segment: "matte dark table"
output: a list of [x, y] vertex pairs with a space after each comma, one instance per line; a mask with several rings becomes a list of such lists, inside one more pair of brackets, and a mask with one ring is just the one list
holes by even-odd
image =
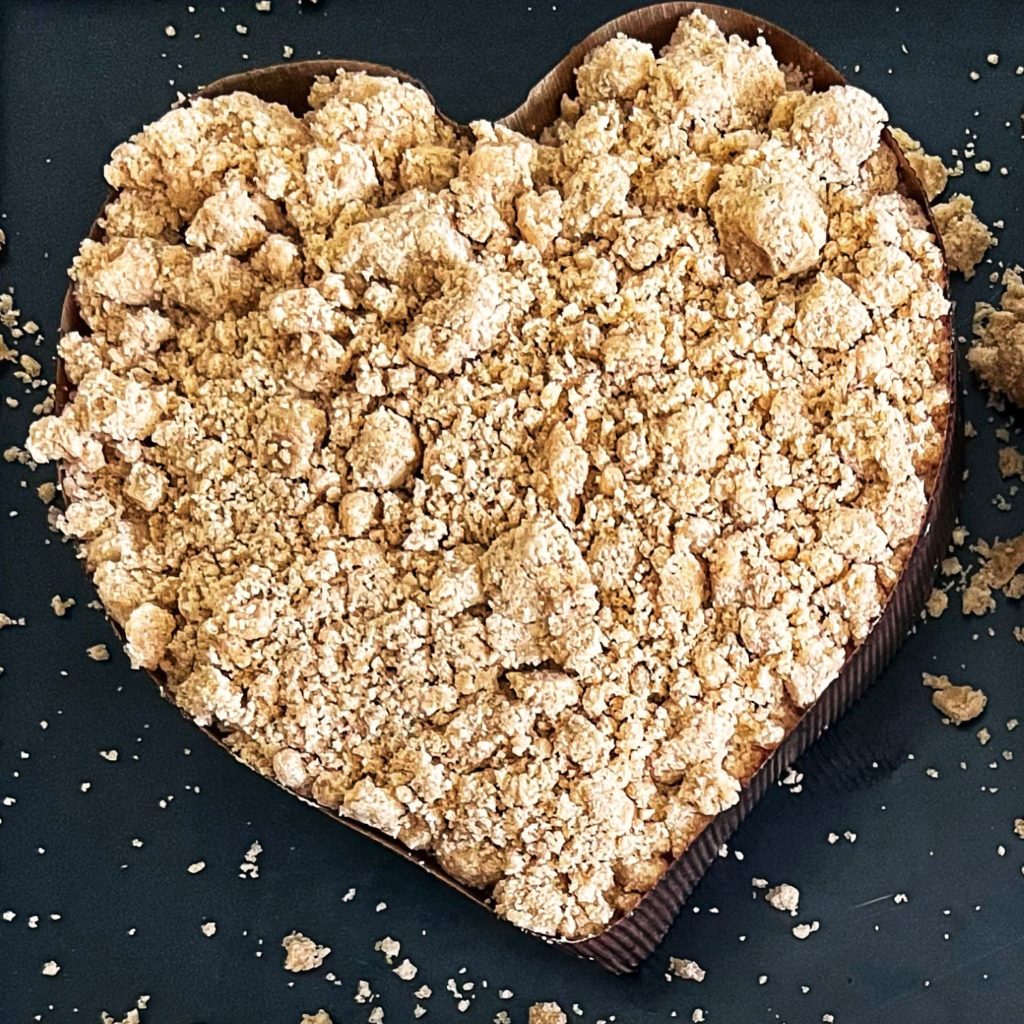
[[[1024, 842], [1012, 834], [1013, 819], [1024, 815], [1024, 729], [1008, 733], [1005, 721], [1024, 714], [1023, 647], [1010, 636], [1022, 609], [1006, 602], [988, 619], [965, 620], [957, 608], [920, 627], [873, 690], [799, 765], [803, 784], [772, 790], [710, 871], [660, 949], [636, 977], [616, 978], [546, 947], [469, 904], [417, 869], [287, 796], [201, 737], [119, 651], [72, 550], [50, 533], [34, 488], [47, 476], [0, 462], [0, 610], [29, 624], [0, 634], [0, 909], [17, 915], [0, 923], [0, 1023], [97, 1021], [102, 1008], [119, 1018], [143, 992], [151, 996], [145, 1024], [298, 1024], [302, 1013], [325, 1007], [338, 1024], [363, 1021], [380, 1004], [387, 1022], [410, 1024], [418, 985], [430, 985], [427, 1022], [490, 1022], [501, 1008], [522, 1022], [532, 1001], [558, 1000], [574, 1021], [687, 1022], [699, 1006], [710, 1024], [811, 1024], [831, 1013], [838, 1024], [1000, 1024], [1024, 1019]], [[403, 68], [426, 82], [444, 111], [459, 120], [501, 116], [579, 37], [631, 5], [624, 1], [324, 0], [316, 7], [274, 0], [272, 14], [257, 13], [252, 2], [185, 0], [1, 0], [0, 10], [0, 209], [9, 244], [0, 261], [0, 287], [16, 286], [17, 306], [41, 324], [47, 340], [35, 351], [49, 371], [67, 265], [103, 198], [102, 165], [112, 146], [164, 111], [177, 93], [227, 73], [277, 61], [288, 44], [297, 59], [319, 55], [368, 59]], [[987, 221], [1006, 220], [992, 261], [1024, 260], [1022, 108], [1024, 101], [1024, 5], [1006, 0], [818, 3], [813, 0], [752, 0], [746, 6], [807, 39], [888, 106], [893, 120], [945, 156], [976, 130], [978, 152], [994, 169], [959, 179]], [[997, 413], [969, 381], [966, 410], [976, 426], [963, 518], [973, 537], [1010, 536], [1024, 530], [1023, 497], [1004, 513], [991, 500], [1011, 487], [997, 476], [995, 427], [1006, 426], [1021, 445], [1021, 418]], [[960, 730], [943, 725], [919, 679], [925, 669], [984, 686], [991, 700], [982, 720]], [[323, 968], [300, 976], [283, 972], [280, 939], [296, 928], [334, 949]], [[36, 399], [0, 367], [0, 395], [19, 398], [19, 408], [0, 405], [0, 449], [22, 441]], [[754, 897], [752, 877], [795, 883], [803, 894], [796, 920]], [[971, 283], [955, 283], [959, 330], [966, 333], [974, 300], [995, 294], [986, 263]], [[388, 935], [420, 969], [414, 982], [397, 979], [373, 944]], [[708, 971], [703, 983], [664, 980], [668, 955], [696, 958]], [[239, 878], [239, 864], [254, 839], [262, 843], [258, 878]], [[820, 930], [802, 943], [789, 932], [796, 921], [821, 921]], [[63, 620], [48, 608], [54, 593], [79, 602]], [[378, 994], [372, 1005], [352, 1001], [360, 978]], [[112, 661], [95, 664], [84, 648], [107, 642]], [[40, 973], [51, 958], [62, 966], [56, 978]], [[982, 724], [993, 736], [986, 747], [975, 736]], [[213, 938], [200, 933], [204, 920], [218, 924]]]

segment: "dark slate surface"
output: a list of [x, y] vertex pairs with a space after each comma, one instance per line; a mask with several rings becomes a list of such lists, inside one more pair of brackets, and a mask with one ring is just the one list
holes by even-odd
[[[812, 1024], [831, 1012], [838, 1024], [999, 1024], [1024, 1019], [1024, 843], [1010, 832], [1013, 818], [1024, 815], [1024, 729], [1008, 734], [1005, 721], [1024, 714], [1022, 649], [1009, 634], [1023, 620], [1019, 604], [979, 622], [952, 613], [919, 629], [870, 695], [803, 760], [803, 791], [773, 790], [735, 838], [733, 854], [715, 864], [659, 951], [637, 977], [616, 978], [550, 950], [452, 895], [437, 881], [286, 796], [206, 741], [128, 665], [100, 614], [85, 607], [94, 596], [71, 551], [49, 534], [33, 489], [43, 476], [0, 462], [0, 610], [29, 621], [0, 638], [0, 908], [18, 916], [0, 924], [0, 1023], [96, 1021], [102, 1008], [123, 1014], [143, 992], [151, 995], [148, 1024], [292, 1024], [322, 1005], [340, 1022], [365, 1021], [371, 1007], [352, 1002], [358, 979], [368, 979], [390, 1022], [412, 1022], [413, 990], [424, 981], [434, 989], [426, 1021], [490, 1021], [501, 1007], [523, 1022], [530, 1002], [549, 998], [582, 1008], [581, 1022], [606, 1018], [632, 1024], [688, 1019], [698, 1006], [711, 1024]], [[257, 14], [252, 3], [169, 0], [3, 0], [0, 6], [0, 204], [9, 247], [0, 261], [0, 286], [15, 285], [20, 307], [46, 330], [41, 355], [50, 358], [67, 266], [102, 197], [101, 167], [109, 148], [165, 109], [176, 93], [221, 75], [279, 59], [284, 43], [300, 58], [324, 53], [397, 64], [422, 79], [454, 118], [499, 117], [583, 34], [629, 6], [626, 2], [323, 0], [317, 9], [275, 0], [273, 14]], [[1006, 218], [995, 259], [1024, 256], [1020, 116], [1024, 90], [1024, 6], [1005, 0], [817, 3], [813, 0], [753, 0], [747, 5], [809, 40], [888, 105], [894, 119], [943, 154], [974, 132], [994, 171], [961, 179], [987, 220]], [[1020, 422], [989, 410], [972, 382], [966, 404], [981, 436], [970, 443], [965, 525], [984, 537], [1021, 532], [1023, 514], [996, 510], [995, 426], [1007, 424], [1020, 444]], [[942, 725], [918, 679], [925, 668], [984, 685], [991, 698], [984, 719], [960, 731]], [[800, 920], [820, 920], [820, 931], [802, 943], [789, 934], [794, 921], [752, 897], [751, 876], [796, 883], [803, 893]], [[296, 927], [334, 948], [325, 969], [296, 977], [281, 970], [280, 938]], [[32, 403], [7, 369], [0, 380], [0, 394], [23, 399], [16, 411], [0, 404], [1, 446], [21, 440]], [[372, 944], [389, 934], [421, 969], [412, 985], [393, 976]], [[692, 956], [708, 970], [703, 985], [663, 979], [667, 955]], [[969, 285], [955, 284], [963, 331], [975, 299], [993, 294], [988, 265]], [[239, 878], [238, 864], [257, 838], [263, 847], [259, 879]], [[48, 610], [54, 593], [79, 601], [64, 621]], [[98, 641], [111, 644], [111, 662], [91, 663], [83, 650]], [[445, 984], [474, 982], [463, 1014]], [[829, 845], [826, 834], [848, 830], [858, 839]], [[39, 973], [50, 958], [63, 967], [55, 979]], [[986, 748], [974, 736], [982, 724], [993, 734]], [[199, 933], [205, 920], [218, 922], [213, 939]], [[100, 749], [120, 751], [116, 764], [100, 758]], [[207, 868], [195, 876], [185, 869], [200, 858]]]

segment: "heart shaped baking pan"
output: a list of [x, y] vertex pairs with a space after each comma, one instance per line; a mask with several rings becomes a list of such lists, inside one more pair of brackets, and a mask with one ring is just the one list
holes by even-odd
[[[943, 556], [953, 525], [962, 464], [962, 428], [958, 403], [957, 365], [949, 316], [944, 319], [946, 378], [950, 403], [944, 425], [942, 455], [925, 485], [928, 496], [927, 514], [908, 559], [867, 639], [850, 650], [836, 678], [743, 785], [737, 803], [713, 817], [696, 838], [628, 912], [597, 933], [581, 940], [546, 940], [619, 973], [632, 971], [653, 951], [723, 843], [785, 769], [850, 707], [882, 670], [912, 626], [929, 594], [937, 561]], [[533, 88], [525, 102], [501, 121], [507, 126], [533, 138], [558, 118], [562, 96], [575, 94], [575, 70], [593, 48], [622, 33], [653, 45], [656, 51], [666, 44], [680, 18], [699, 8], [723, 30], [752, 42], [762, 36], [782, 65], [799, 69], [818, 92], [845, 83], [841, 74], [810, 47], [775, 26], [732, 8], [690, 3], [664, 3], [634, 11], [605, 24], [581, 42]], [[316, 60], [259, 69], [221, 79], [198, 92], [196, 97], [211, 98], [242, 90], [284, 105], [300, 116], [308, 109], [307, 98], [315, 76], [331, 76], [338, 68], [414, 81], [402, 72], [377, 65], [345, 60]], [[468, 888], [449, 875], [433, 859], [416, 854], [385, 834], [349, 818], [331, 815], [337, 820], [420, 865], [469, 898], [489, 908], [486, 893]], [[927, 212], [928, 204], [919, 183], [887, 131], [882, 134], [898, 165], [899, 190]], [[87, 331], [71, 287], [65, 299], [60, 326], [62, 333]], [[58, 361], [55, 401], [58, 412], [67, 403], [72, 392], [62, 363]], [[91, 239], [104, 239], [100, 221], [92, 226]], [[223, 742], [215, 727], [202, 730], [216, 742]], [[164, 690], [159, 670], [149, 673]]]

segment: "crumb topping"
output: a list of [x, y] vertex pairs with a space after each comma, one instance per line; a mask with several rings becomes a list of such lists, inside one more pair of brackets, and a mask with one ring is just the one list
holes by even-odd
[[[175, 109], [115, 150], [105, 174], [119, 194], [105, 212], [105, 238], [83, 243], [71, 275], [86, 328], [59, 343], [74, 395], [61, 414], [37, 421], [27, 444], [33, 460], [65, 462], [63, 532], [78, 541], [107, 612], [125, 629], [132, 664], [161, 672], [176, 703], [253, 766], [293, 790], [430, 854], [458, 880], [489, 891], [499, 914], [544, 934], [580, 938], [629, 910], [779, 744], [876, 621], [921, 525], [947, 412], [942, 258], [923, 213], [883, 172], [882, 106], [852, 86], [809, 95], [788, 79], [763, 41], [748, 45], [697, 13], [683, 20], [665, 51], [620, 37], [589, 53], [560, 117], [537, 141], [485, 121], [457, 131], [412, 84], [346, 72], [314, 84], [306, 117], [240, 92]], [[313, 963], [321, 948], [296, 934], [285, 941], [290, 961]]]

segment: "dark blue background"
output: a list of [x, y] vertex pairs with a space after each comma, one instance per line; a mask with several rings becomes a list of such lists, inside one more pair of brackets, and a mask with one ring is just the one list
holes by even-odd
[[[339, 1023], [365, 1021], [371, 1007], [351, 1001], [358, 979], [370, 981], [391, 1024], [412, 1022], [413, 990], [425, 981], [434, 989], [426, 1022], [490, 1021], [500, 1007], [522, 1022], [531, 1001], [580, 1003], [583, 1022], [612, 1017], [623, 1024], [687, 1020], [699, 1005], [710, 1024], [812, 1024], [831, 1012], [838, 1024], [994, 1024], [1024, 1019], [1024, 843], [1011, 832], [1013, 817], [1024, 816], [1024, 728], [1007, 734], [1005, 720], [1024, 716], [1023, 648], [1009, 634], [1023, 620], [1019, 604], [983, 620], [962, 620], [957, 608], [920, 628], [870, 695], [804, 759], [803, 792], [773, 791], [736, 836], [733, 855], [715, 864], [661, 948], [637, 977], [615, 978], [539, 944], [448, 892], [443, 885], [295, 801], [237, 764], [195, 732], [118, 651], [71, 550], [47, 532], [43, 508], [32, 493], [43, 475], [0, 462], [0, 611], [28, 618], [28, 627], [0, 632], [0, 765], [0, 836], [0, 909], [17, 911], [15, 922], [0, 922], [0, 1023], [96, 1021], [101, 1007], [121, 1015], [141, 992], [152, 996], [146, 1024], [298, 1024], [301, 1013], [325, 1006]], [[256, 13], [251, 0], [195, 1], [196, 14], [181, 0], [1, 0], [0, 5], [0, 206], [9, 246], [0, 261], [0, 288], [15, 284], [19, 306], [45, 328], [44, 363], [51, 355], [67, 265], [104, 195], [100, 166], [113, 145], [163, 112], [176, 93], [221, 75], [278, 60], [286, 43], [296, 55], [364, 58], [398, 66], [422, 79], [454, 118], [500, 117], [580, 36], [631, 5], [627, 2], [323, 0], [317, 9], [277, 0], [270, 15]], [[748, 6], [807, 39], [888, 105], [894, 121], [944, 155], [977, 130], [979, 156], [1011, 170], [961, 178], [986, 220], [1006, 219], [994, 260], [1024, 259], [1021, 111], [1024, 100], [1024, 6], [1009, 0], [816, 3], [812, 0], [751, 1]], [[970, 478], [963, 520], [975, 536], [1013, 535], [1024, 529], [1023, 497], [1014, 512], [998, 512], [995, 427], [1007, 423], [969, 383], [968, 413], [981, 435], [969, 445]], [[983, 719], [962, 731], [943, 726], [919, 680], [924, 669], [983, 685], [991, 699]], [[752, 876], [795, 883], [802, 891], [800, 920], [820, 920], [821, 930], [803, 943], [789, 933], [794, 921], [751, 896]], [[280, 938], [297, 927], [334, 949], [323, 970], [295, 977], [281, 970]], [[0, 394], [23, 398], [17, 411], [0, 404], [0, 447], [21, 442], [33, 402], [5, 369]], [[420, 972], [411, 985], [393, 976], [372, 945], [386, 934], [397, 938]], [[704, 984], [663, 980], [668, 954], [696, 958], [708, 971]], [[971, 284], [955, 283], [963, 332], [975, 299], [993, 294], [986, 265]], [[238, 878], [238, 864], [254, 838], [264, 846], [258, 880]], [[460, 1015], [445, 983], [474, 981], [471, 1007]], [[79, 601], [63, 621], [48, 609], [54, 593]], [[108, 642], [112, 661], [89, 662], [85, 647]], [[827, 844], [826, 834], [856, 831], [857, 843]], [[49, 958], [63, 966], [55, 979], [39, 973]], [[983, 723], [993, 735], [984, 749], [974, 735]], [[215, 938], [199, 933], [203, 920], [217, 921]], [[121, 755], [112, 765], [97, 752], [112, 747]], [[185, 868], [201, 858], [206, 871], [190, 876]], [[1022, 445], [1019, 417], [1008, 424]]]

